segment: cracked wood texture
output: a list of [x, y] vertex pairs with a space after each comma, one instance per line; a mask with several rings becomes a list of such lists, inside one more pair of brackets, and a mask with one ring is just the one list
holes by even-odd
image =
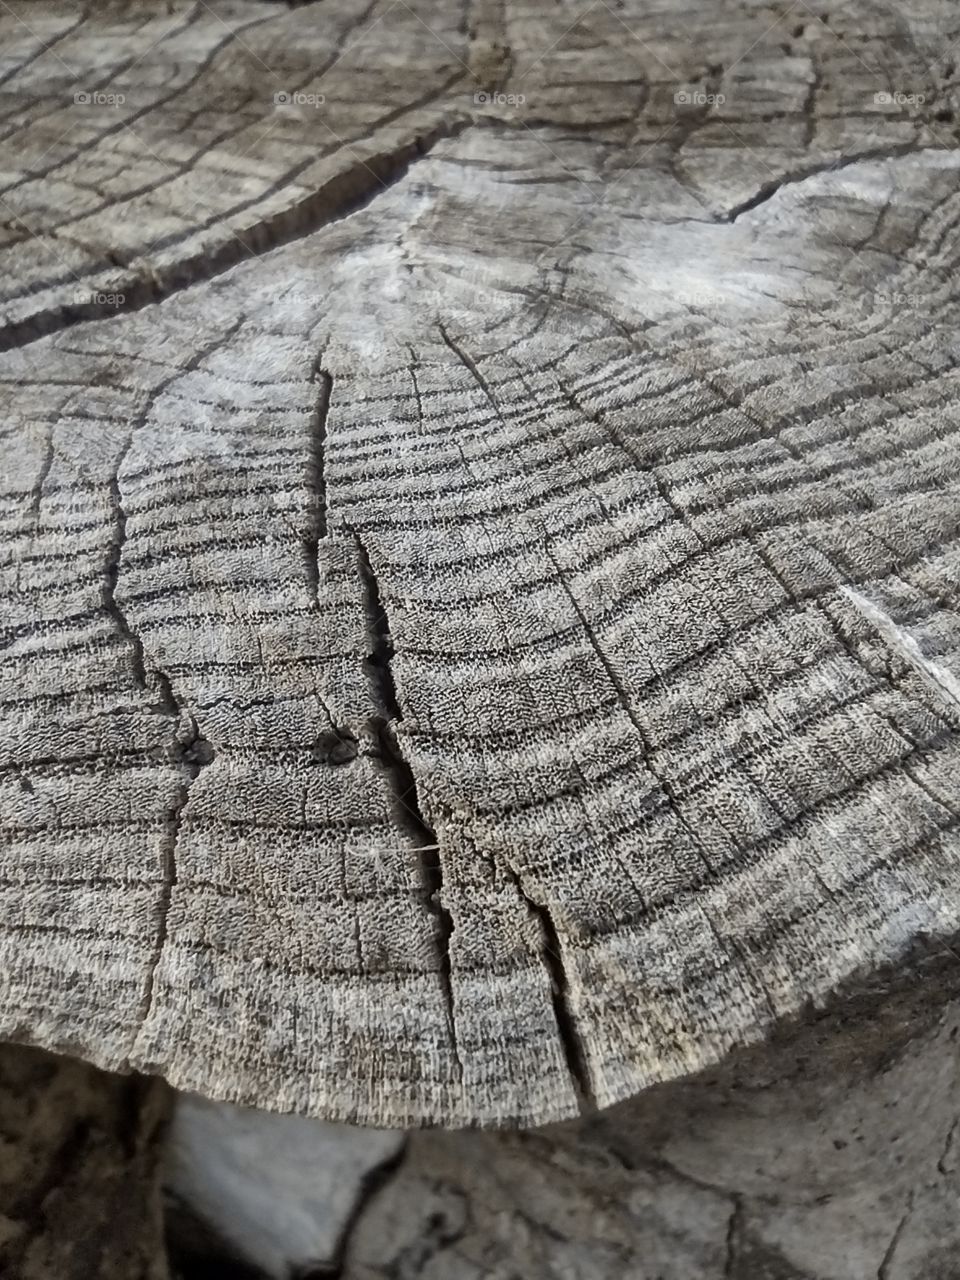
[[[958, 1054], [960, 964], [943, 950], [917, 957], [916, 969], [875, 977], [832, 1004], [694, 1078], [662, 1084], [607, 1111], [559, 1125], [517, 1133], [379, 1131], [276, 1115], [181, 1096], [177, 1101], [166, 1177], [175, 1199], [170, 1216], [173, 1238], [217, 1239], [217, 1253], [196, 1246], [180, 1280], [209, 1280], [219, 1259], [233, 1255], [237, 1280], [575, 1280], [957, 1280], [960, 1251], [958, 1135], [960, 1131], [960, 1064]], [[207, 1223], [206, 1236], [191, 1223]]]
[[159, 1176], [160, 1141], [168, 1111], [169, 1091], [158, 1081], [104, 1074], [85, 1063], [26, 1047], [3, 1044], [0, 1048], [0, 1274], [7, 1280], [167, 1280], [162, 1234]]
[[58, 5], [3, 4], [0, 374], [3, 461], [0, 653], [0, 1034], [231, 1101], [381, 1126], [527, 1126], [562, 1120], [702, 1069], [929, 936], [947, 942], [960, 931], [960, 511], [956, 269], [959, 215], [954, 5], [918, 0], [907, 13], [875, 3], [533, 3], [326, 0], [293, 8], [248, 0]]

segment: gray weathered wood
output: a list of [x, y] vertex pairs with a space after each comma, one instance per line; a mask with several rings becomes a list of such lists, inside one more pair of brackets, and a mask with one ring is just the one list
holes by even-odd
[[[207, 1103], [199, 1125], [195, 1103], [183, 1101], [173, 1133], [188, 1155], [171, 1163], [170, 1182], [271, 1280], [309, 1274], [354, 1280], [727, 1280], [952, 1280], [960, 1257], [960, 1168], [957, 1164], [960, 1082], [958, 1054], [960, 966], [952, 955], [926, 955], [909, 983], [873, 982], [842, 1002], [696, 1078], [666, 1084], [590, 1118], [517, 1134], [464, 1131], [380, 1135], [393, 1143], [387, 1162], [369, 1168], [373, 1137], [368, 1130], [302, 1121], [292, 1153], [273, 1141], [277, 1118]], [[334, 1182], [339, 1193], [316, 1204], [316, 1191]], [[217, 1141], [204, 1142], [219, 1111]], [[235, 1159], [224, 1137], [233, 1130]]]
[[561, 1120], [722, 1060], [861, 973], [899, 960], [921, 935], [948, 941], [960, 929], [960, 635], [956, 256], [955, 9], [931, 0], [910, 9], [805, 3], [785, 14], [749, 0], [589, 5], [330, 3], [302, 6], [160, 1], [74, 8], [38, 4], [0, 16], [6, 35], [0, 384], [3, 404], [0, 935], [0, 1032], [235, 1102], [379, 1125], [529, 1125]]

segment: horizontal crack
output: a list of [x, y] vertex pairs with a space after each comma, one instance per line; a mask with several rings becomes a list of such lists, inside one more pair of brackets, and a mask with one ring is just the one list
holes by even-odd
[[918, 147], [915, 141], [898, 145], [874, 148], [826, 162], [802, 167], [763, 183], [754, 194], [718, 216], [717, 221], [733, 223], [743, 214], [768, 201], [785, 186], [795, 185], [820, 174], [839, 171], [857, 163], [896, 158], [926, 150], [946, 150], [946, 148], [928, 147]]

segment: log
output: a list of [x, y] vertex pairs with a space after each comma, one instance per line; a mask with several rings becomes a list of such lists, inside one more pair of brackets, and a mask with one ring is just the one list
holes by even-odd
[[0, 1045], [0, 1274], [11, 1280], [167, 1280], [162, 1224], [159, 1171], [162, 1139], [169, 1110], [170, 1093], [160, 1082], [108, 1075], [80, 1062], [26, 1047]]

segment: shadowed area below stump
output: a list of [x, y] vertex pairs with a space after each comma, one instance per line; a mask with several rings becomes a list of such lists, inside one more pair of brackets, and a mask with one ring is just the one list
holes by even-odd
[[0, 1045], [0, 1274], [7, 1280], [168, 1280], [162, 1234], [158, 1166], [171, 1095], [162, 1082], [106, 1074], [86, 1064], [31, 1048]]
[[188, 1205], [269, 1280], [312, 1275], [350, 1280], [785, 1280], [956, 1280], [960, 1273], [958, 1129], [960, 1125], [960, 964], [955, 954], [935, 947], [911, 957], [912, 975], [880, 973], [754, 1047], [732, 1053], [722, 1066], [579, 1120], [517, 1134], [458, 1132], [380, 1133], [180, 1098], [172, 1131], [166, 1179], [179, 1198], [170, 1221], [183, 1228]]

